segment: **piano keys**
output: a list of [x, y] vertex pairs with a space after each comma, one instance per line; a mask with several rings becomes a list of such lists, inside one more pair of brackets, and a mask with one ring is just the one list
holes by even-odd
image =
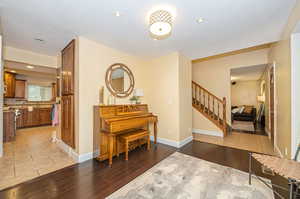
[[[136, 105], [107, 105], [109, 106], [102, 105], [98, 106], [94, 106], [94, 138], [99, 147], [99, 156], [95, 159], [102, 161], [108, 159], [110, 167], [112, 164], [112, 159], [117, 153], [116, 149], [117, 145], [117, 141], [116, 136], [133, 131], [137, 129], [144, 129], [149, 130], [149, 125], [153, 124], [154, 138], [155, 145], [157, 140], [157, 117], [148, 111], [148, 106], [145, 104], [140, 104]], [[125, 146], [121, 145], [119, 150], [121, 153], [125, 151]]]

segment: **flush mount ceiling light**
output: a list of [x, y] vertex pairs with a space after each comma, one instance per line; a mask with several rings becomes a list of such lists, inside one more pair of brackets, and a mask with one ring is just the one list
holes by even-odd
[[26, 67], [29, 69], [33, 69], [35, 67], [33, 66], [27, 65]]
[[172, 17], [171, 13], [165, 10], [159, 9], [161, 10], [154, 11], [154, 12], [150, 14], [149, 21], [149, 26], [150, 36], [154, 39], [161, 40], [166, 38], [170, 36], [172, 31]]

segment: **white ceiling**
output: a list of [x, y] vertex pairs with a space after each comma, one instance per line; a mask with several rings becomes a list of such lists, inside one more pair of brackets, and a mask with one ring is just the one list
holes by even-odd
[[[278, 40], [290, 12], [296, 0], [169, 0], [111, 0], [107, 1], [95, 0], [1, 0], [0, 5], [1, 14], [5, 45], [29, 50], [50, 55], [55, 55], [75, 36], [80, 35], [131, 54], [140, 56], [151, 57], [163, 55], [173, 51], [178, 51], [191, 58], [199, 58], [261, 44]], [[167, 5], [176, 9], [176, 15], [172, 36], [162, 41], [155, 41], [149, 37], [146, 16], [155, 6]], [[199, 24], [195, 21], [201, 16], [205, 21]], [[33, 38], [42, 38], [46, 42], [38, 42]], [[120, 11], [121, 17], [114, 16], [115, 11]]]
[[243, 67], [239, 68], [231, 69], [231, 80], [234, 81], [244, 81], [259, 80], [262, 76], [265, 70], [267, 65], [265, 64], [261, 64], [263, 65], [257, 65], [253, 66]]

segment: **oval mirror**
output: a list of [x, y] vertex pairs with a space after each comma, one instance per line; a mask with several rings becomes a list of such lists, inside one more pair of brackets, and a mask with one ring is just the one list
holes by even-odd
[[121, 98], [129, 96], [132, 92], [134, 88], [134, 78], [132, 73], [129, 68], [125, 65], [120, 63], [116, 63], [116, 64], [111, 65], [108, 69], [106, 73], [106, 85], [108, 89], [111, 93], [113, 95]]

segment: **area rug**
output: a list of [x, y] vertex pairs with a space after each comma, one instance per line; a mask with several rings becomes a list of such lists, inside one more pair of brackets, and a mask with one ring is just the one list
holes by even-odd
[[235, 130], [241, 130], [245, 131], [254, 132], [255, 130], [253, 122], [249, 121], [251, 122], [247, 121], [233, 121], [232, 125], [232, 129]]
[[255, 178], [253, 178], [252, 185], [248, 185], [248, 174], [238, 170], [213, 163], [177, 152], [176, 152], [159, 163], [108, 197], [108, 199], [147, 199], [151, 198], [160, 199], [186, 199], [190, 198], [201, 199], [270, 199], [274, 198], [273, 192]]

